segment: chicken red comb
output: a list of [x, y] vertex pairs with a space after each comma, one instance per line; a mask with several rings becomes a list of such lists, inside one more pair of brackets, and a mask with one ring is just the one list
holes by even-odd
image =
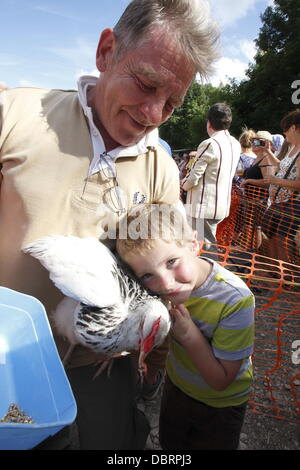
[[159, 329], [160, 325], [160, 321], [161, 317], [160, 317], [156, 320], [155, 320], [152, 326], [151, 332], [149, 334], [142, 342], [143, 342], [143, 348], [146, 353], [150, 352], [151, 351], [153, 347], [154, 339]]

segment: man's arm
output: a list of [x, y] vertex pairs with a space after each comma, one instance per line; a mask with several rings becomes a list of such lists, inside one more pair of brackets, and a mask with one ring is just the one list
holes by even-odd
[[182, 187], [186, 192], [193, 187], [198, 185], [199, 181], [203, 176], [209, 163], [213, 159], [214, 155], [213, 149], [211, 143], [207, 140], [199, 145], [197, 152], [196, 161], [194, 165], [187, 176], [183, 181]]

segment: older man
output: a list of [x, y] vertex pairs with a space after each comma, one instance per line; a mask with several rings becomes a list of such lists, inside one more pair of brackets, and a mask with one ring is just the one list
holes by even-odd
[[[22, 246], [40, 237], [51, 234], [106, 237], [106, 227], [114, 225], [125, 210], [141, 202], [161, 201], [175, 204], [179, 197], [178, 169], [159, 144], [157, 128], [171, 116], [175, 108], [183, 102], [186, 92], [198, 71], [203, 77], [208, 73], [215, 57], [218, 34], [205, 2], [201, 0], [132, 0], [114, 29], [105, 29], [101, 34], [96, 54], [96, 65], [101, 74], [98, 79], [86, 76], [79, 79], [79, 93], [70, 91], [29, 89], [13, 89], [1, 93], [0, 134], [0, 158], [2, 179], [0, 209], [0, 284], [35, 296], [44, 303], [49, 314], [63, 296], [49, 280], [48, 274], [35, 260], [21, 252]], [[143, 449], [148, 430], [147, 424], [137, 411], [134, 399], [134, 376], [130, 358], [116, 359], [110, 379], [104, 373], [92, 381], [97, 354], [77, 346], [69, 364], [68, 374], [78, 405], [77, 422], [81, 449]], [[70, 445], [66, 428], [62, 437], [58, 434], [53, 441], [52, 448], [66, 448]], [[68, 345], [57, 335], [58, 350], [63, 354]]]

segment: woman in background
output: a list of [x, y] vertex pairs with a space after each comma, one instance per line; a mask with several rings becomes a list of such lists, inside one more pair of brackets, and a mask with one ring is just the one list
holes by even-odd
[[245, 170], [251, 166], [255, 160], [256, 156], [252, 149], [252, 142], [256, 135], [255, 131], [246, 127], [245, 126], [242, 133], [239, 138], [239, 141], [241, 145], [242, 152], [240, 156], [240, 159], [238, 163], [236, 174], [234, 182], [239, 182], [241, 176], [243, 176]]

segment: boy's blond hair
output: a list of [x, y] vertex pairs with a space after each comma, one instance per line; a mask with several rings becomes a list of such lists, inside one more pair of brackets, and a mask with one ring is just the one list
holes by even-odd
[[117, 235], [117, 249], [120, 255], [123, 256], [132, 251], [138, 254], [144, 254], [152, 248], [157, 238], [166, 242], [174, 242], [179, 246], [185, 246], [192, 242], [193, 238], [193, 232], [191, 228], [188, 224], [185, 217], [178, 208], [173, 205], [162, 203], [155, 203], [151, 204], [141, 204], [133, 208], [120, 220]]

